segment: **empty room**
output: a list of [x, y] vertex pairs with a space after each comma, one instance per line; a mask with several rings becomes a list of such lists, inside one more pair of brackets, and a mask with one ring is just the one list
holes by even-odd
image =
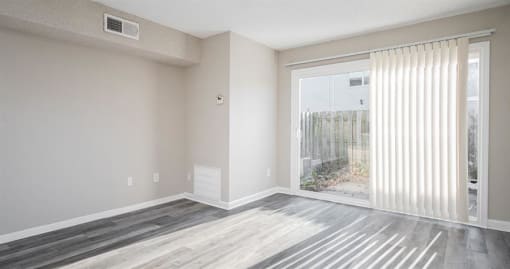
[[510, 269], [510, 141], [510, 0], [293, 0], [0, 0], [0, 269], [47, 268], [159, 268], [378, 269], [437, 268]]

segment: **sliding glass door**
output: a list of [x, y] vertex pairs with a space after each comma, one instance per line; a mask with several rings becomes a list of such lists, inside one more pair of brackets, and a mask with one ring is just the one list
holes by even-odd
[[[468, 45], [466, 40], [457, 40], [371, 54], [371, 59], [302, 69], [292, 70], [292, 84], [291, 189], [297, 194], [315, 198], [436, 218], [475, 223], [484, 226], [487, 222], [487, 206], [488, 120], [489, 42], [484, 42]], [[468, 73], [457, 73], [457, 64]]]
[[312, 70], [317, 72], [304, 77], [299, 80], [299, 109], [298, 113], [299, 137], [299, 190], [340, 197], [368, 201], [369, 195], [369, 118], [368, 107], [369, 85], [370, 81], [367, 61], [361, 61], [335, 65], [333, 69], [327, 68], [322, 74], [320, 68]]

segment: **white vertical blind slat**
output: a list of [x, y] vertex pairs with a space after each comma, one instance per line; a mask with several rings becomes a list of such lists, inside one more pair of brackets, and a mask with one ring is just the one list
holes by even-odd
[[[448, 113], [449, 119], [449, 130], [448, 134], [449, 138], [449, 160], [448, 167], [450, 176], [449, 177], [449, 210], [452, 218], [457, 218], [457, 195], [456, 191], [457, 165], [456, 166], [457, 158], [457, 123], [456, 116], [457, 96], [456, 91], [457, 83], [456, 79], [449, 79], [449, 109]], [[450, 53], [449, 76], [453, 76], [457, 71], [457, 44], [455, 40], [450, 40]]]
[[425, 199], [424, 201], [426, 191], [425, 178], [426, 155], [425, 154], [425, 118], [424, 114], [426, 102], [424, 93], [425, 89], [425, 64], [426, 57], [424, 47], [423, 45], [418, 46], [418, 47], [418, 77], [417, 102], [416, 102], [418, 111], [417, 112], [417, 136], [418, 141], [417, 154], [418, 178], [418, 209], [419, 214], [426, 215], [425, 206]]
[[426, 213], [424, 214], [431, 216], [433, 215], [432, 204], [432, 196], [433, 182], [432, 153], [432, 89], [433, 79], [432, 75], [433, 59], [432, 44], [425, 44], [425, 86], [424, 93], [425, 97], [424, 116], [425, 123], [424, 144], [424, 154], [425, 160], [424, 175], [425, 179], [424, 181], [425, 187], [424, 202]]
[[403, 191], [404, 198], [403, 201], [403, 211], [408, 212], [412, 211], [411, 192], [411, 161], [410, 157], [411, 153], [410, 142], [410, 128], [411, 124], [410, 120], [411, 98], [411, 82], [410, 84], [411, 76], [411, 57], [409, 53], [409, 48], [404, 48], [403, 51], [404, 64], [403, 71], [402, 75], [404, 80], [403, 85], [403, 106], [404, 104], [402, 115], [403, 113], [403, 129], [404, 133], [403, 156], [403, 166], [404, 170], [403, 183], [404, 184]]
[[390, 199], [389, 208], [396, 208], [396, 167], [396, 162], [395, 127], [395, 123], [396, 89], [396, 58], [395, 51], [391, 50], [389, 53], [390, 69], [388, 85], [388, 100], [389, 98], [388, 107], [389, 115], [388, 119], [389, 125], [388, 135], [389, 147], [389, 185]]
[[433, 185], [432, 193], [433, 209], [434, 217], [442, 217], [441, 208], [440, 209], [441, 201], [440, 193], [441, 185], [440, 149], [439, 146], [439, 135], [440, 119], [439, 115], [441, 108], [439, 93], [441, 80], [440, 81], [441, 53], [440, 43], [434, 41], [433, 46], [433, 63], [432, 70], [433, 74], [432, 95], [432, 171], [433, 179], [432, 177]]
[[[465, 180], [457, 180], [457, 218], [466, 222], [468, 218], [468, 211], [467, 207], [468, 203], [467, 188], [467, 176], [468, 178], [467, 169], [468, 171], [467, 164], [467, 113], [466, 108], [467, 104], [465, 101], [467, 97], [467, 90], [457, 90], [457, 121], [458, 125], [457, 134], [458, 151], [457, 149], [458, 157], [457, 163], [458, 169], [458, 173], [457, 177]], [[457, 89], [467, 89], [468, 48], [469, 44], [467, 38], [462, 38], [458, 40], [457, 49], [458, 47], [457, 56], [458, 61], [457, 76], [457, 80], [458, 82]], [[459, 191], [461, 190], [467, 190], [465, 191]]]
[[411, 124], [410, 128], [411, 132], [411, 138], [410, 142], [411, 146], [411, 179], [410, 177], [411, 184], [411, 188], [412, 212], [417, 214], [419, 212], [418, 205], [418, 187], [419, 183], [418, 162], [418, 139], [417, 135], [418, 109], [417, 103], [418, 93], [418, 58], [417, 47], [413, 46], [411, 49], [411, 63], [412, 67], [411, 78], [411, 86], [410, 90], [411, 96], [411, 116], [410, 120]]
[[448, 192], [449, 192], [447, 167], [448, 165], [448, 148], [447, 150], [448, 139], [448, 74], [449, 52], [448, 43], [443, 41], [440, 46], [441, 47], [440, 64], [440, 88], [439, 92], [440, 96], [440, 115], [447, 115], [445, 116], [440, 116], [439, 138], [440, 157], [439, 161], [440, 169], [440, 203], [441, 215], [445, 218], [449, 218]]
[[404, 103], [403, 100], [403, 82], [404, 58], [402, 53], [402, 49], [396, 49], [396, 61], [397, 59], [396, 68], [396, 103], [395, 108], [396, 116], [395, 114], [396, 126], [396, 137], [394, 142], [396, 146], [396, 161], [395, 165], [396, 169], [396, 181], [397, 179], [396, 188], [397, 195], [396, 199], [397, 203], [396, 207], [398, 211], [403, 211], [403, 176], [404, 172], [403, 157], [403, 142], [404, 140], [402, 132]]
[[383, 63], [383, 88], [382, 92], [383, 98], [382, 106], [383, 108], [383, 118], [382, 122], [383, 134], [383, 142], [384, 140], [383, 149], [384, 159], [382, 160], [383, 164], [384, 182], [384, 193], [383, 197], [384, 203], [384, 208], [390, 208], [389, 204], [389, 200], [391, 199], [389, 190], [390, 188], [390, 162], [390, 151], [389, 130], [390, 126], [389, 119], [389, 78], [390, 62], [388, 54], [388, 51], [383, 51], [383, 55], [382, 59]]

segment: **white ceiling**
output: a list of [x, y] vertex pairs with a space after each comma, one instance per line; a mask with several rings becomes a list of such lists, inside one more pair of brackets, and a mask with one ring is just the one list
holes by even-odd
[[285, 49], [393, 27], [487, 8], [510, 3], [510, 0], [351, 0], [94, 0], [106, 5], [182, 31], [198, 37], [203, 38], [226, 31], [232, 31], [267, 45], [275, 49]]

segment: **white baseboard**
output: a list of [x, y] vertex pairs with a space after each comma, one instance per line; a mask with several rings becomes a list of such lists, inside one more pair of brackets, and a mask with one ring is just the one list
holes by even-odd
[[35, 227], [7, 234], [0, 235], [0, 244], [1, 244], [41, 234], [89, 222], [122, 214], [158, 205], [185, 198], [185, 194], [178, 194], [176, 195], [170, 196], [158, 199], [136, 204], [120, 208], [105, 211], [92, 214], [45, 225]]
[[233, 209], [247, 204], [264, 198], [273, 195], [277, 193], [289, 193], [288, 189], [280, 187], [275, 187], [268, 189], [248, 196], [232, 201], [228, 203], [228, 210]]
[[228, 210], [228, 202], [221, 201], [217, 201], [191, 193], [186, 192], [183, 194], [186, 199], [194, 201], [200, 203], [204, 204], [223, 209]]
[[[279, 187], [275, 187], [229, 202], [219, 201], [215, 201], [188, 193], [184, 193], [166, 197], [141, 203], [116, 209], [101, 212], [58, 222], [46, 225], [35, 227], [20, 231], [2, 235], [0, 235], [0, 244], [6, 243], [24, 238], [41, 234], [89, 222], [122, 214], [162, 204], [181, 199], [187, 199], [212, 206], [227, 210], [233, 209], [267, 197], [277, 193], [281, 193], [295, 195], [312, 198], [319, 198], [314, 195], [307, 192], [292, 192], [289, 188]], [[497, 220], [488, 220], [488, 228], [501, 231], [510, 232], [510, 222]], [[331, 198], [333, 199], [329, 200], [333, 202], [345, 203], [346, 201]], [[362, 204], [357, 205], [365, 207], [368, 205]], [[324, 200], [324, 196], [319, 197]]]
[[230, 210], [247, 204], [264, 198], [272, 195], [278, 193], [289, 193], [289, 190], [286, 188], [278, 187], [274, 187], [248, 196], [229, 202], [221, 201], [217, 201], [213, 200], [190, 193], [184, 193], [184, 197], [190, 200], [223, 209]]
[[0, 244], [9, 242], [65, 228], [101, 219], [110, 217], [162, 204], [181, 199], [187, 199], [212, 206], [228, 210], [241, 206], [277, 193], [289, 193], [285, 188], [276, 187], [230, 202], [215, 201], [188, 193], [183, 193], [159, 199], [149, 201], [137, 204], [116, 209], [109, 210], [92, 214], [45, 225], [35, 227], [7, 234], [0, 235]]
[[499, 220], [489, 219], [488, 222], [488, 228], [490, 229], [502, 231], [506, 232], [510, 232], [510, 221], [503, 221]]

